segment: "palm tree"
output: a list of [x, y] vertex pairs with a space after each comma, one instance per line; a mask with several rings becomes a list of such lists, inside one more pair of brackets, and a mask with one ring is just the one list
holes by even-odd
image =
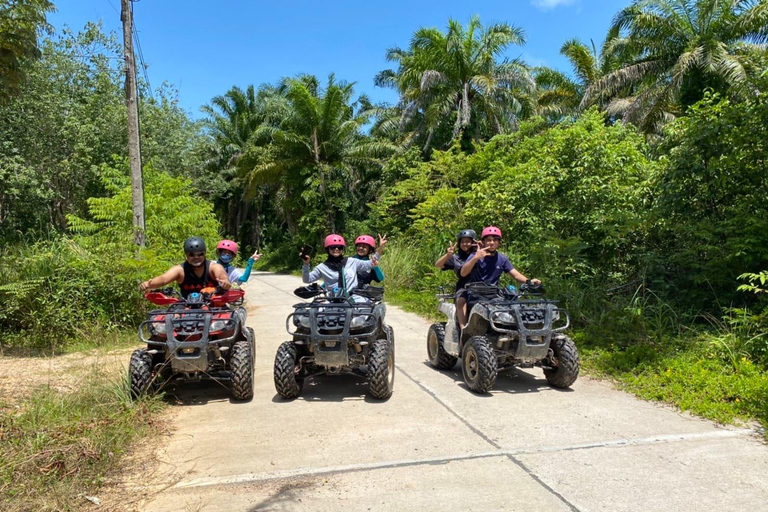
[[318, 226], [318, 230], [336, 231], [339, 212], [350, 206], [352, 197], [360, 184], [362, 175], [368, 168], [381, 166], [383, 158], [397, 150], [391, 143], [365, 137], [361, 129], [368, 123], [371, 117], [352, 100], [353, 84], [338, 82], [332, 74], [323, 89], [315, 76], [307, 76], [286, 80], [278, 87], [285, 98], [287, 107], [281, 120], [274, 124], [261, 124], [252, 135], [252, 158], [244, 158], [240, 164], [251, 187], [261, 184], [276, 184], [285, 189], [286, 200], [311, 199], [324, 214], [325, 226]]
[[[535, 76], [539, 94], [537, 100], [539, 114], [558, 120], [570, 115], [574, 115], [584, 107], [597, 103], [603, 108], [607, 106], [596, 98], [590, 103], [582, 104], [586, 91], [606, 75], [618, 68], [618, 55], [599, 52], [593, 42], [589, 46], [578, 39], [572, 39], [565, 42], [560, 50], [560, 54], [564, 56], [570, 61], [574, 78], [552, 68], [542, 67], [535, 69]], [[615, 34], [609, 33], [608, 37], [613, 38]]]
[[210, 135], [215, 142], [216, 153], [211, 155], [213, 159], [210, 163], [220, 168], [232, 166], [245, 150], [249, 139], [255, 130], [264, 123], [276, 122], [284, 114], [286, 107], [284, 99], [274, 87], [262, 86], [257, 94], [253, 85], [249, 85], [244, 92], [240, 87], [234, 86], [222, 96], [215, 96], [208, 105], [201, 107], [201, 111], [207, 115], [204, 123]]
[[400, 94], [401, 128], [411, 125], [418, 135], [425, 151], [432, 147], [445, 147], [460, 136], [465, 140], [488, 137], [514, 128], [519, 117], [527, 115], [532, 109], [526, 98], [536, 87], [526, 65], [517, 59], [498, 61], [501, 54], [512, 44], [525, 44], [525, 36], [521, 29], [505, 23], [494, 24], [484, 27], [475, 15], [465, 27], [455, 20], [449, 20], [446, 33], [434, 28], [422, 28], [415, 32], [408, 51], [396, 47], [387, 50], [387, 60], [398, 63], [398, 69], [381, 71], [375, 79], [376, 85], [395, 88]]
[[286, 106], [285, 98], [274, 87], [262, 86], [257, 92], [251, 84], [244, 90], [238, 87], [233, 87], [223, 95], [214, 97], [209, 104], [202, 107], [201, 111], [207, 115], [204, 124], [210, 137], [208, 148], [205, 183], [201, 188], [213, 192], [211, 198], [224, 221], [224, 230], [242, 240], [248, 240], [259, 245], [261, 237], [259, 219], [263, 201], [267, 191], [258, 189], [247, 190], [237, 175], [238, 164], [248, 149], [249, 141], [257, 128], [263, 124], [274, 123], [284, 113]]
[[582, 106], [598, 100], [612, 99], [615, 111], [623, 110], [623, 120], [633, 122], [646, 132], [657, 132], [662, 124], [702, 98], [707, 88], [721, 93], [743, 94], [748, 88], [747, 55], [768, 42], [768, 3], [764, 0], [636, 0], [632, 5], [620, 11], [613, 20], [610, 37], [606, 40], [603, 52], [623, 60], [623, 65], [591, 85], [584, 96]]

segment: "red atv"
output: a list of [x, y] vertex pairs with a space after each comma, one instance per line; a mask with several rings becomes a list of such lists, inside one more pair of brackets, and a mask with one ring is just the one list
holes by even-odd
[[252, 399], [253, 393], [254, 330], [245, 326], [245, 311], [242, 306], [244, 291], [206, 288], [183, 299], [174, 289], [152, 290], [144, 297], [154, 304], [168, 308], [149, 311], [147, 320], [141, 323], [138, 330], [139, 337], [147, 346], [132, 353], [129, 367], [131, 392], [135, 398], [145, 393], [158, 391], [170, 382], [198, 382], [204, 379], [230, 382], [233, 398], [240, 400]]

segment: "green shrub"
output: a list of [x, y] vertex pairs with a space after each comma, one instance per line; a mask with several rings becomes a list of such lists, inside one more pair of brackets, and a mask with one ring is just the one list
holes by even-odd
[[106, 167], [102, 172], [105, 186], [111, 193], [109, 197], [88, 199], [90, 219], [70, 216], [70, 223], [74, 236], [4, 248], [0, 260], [0, 297], [4, 305], [0, 312], [0, 347], [61, 347], [76, 337], [137, 323], [148, 305], [138, 290], [139, 283], [183, 261], [182, 243], [189, 235], [203, 236], [210, 247], [217, 242], [219, 224], [213, 215], [210, 203], [195, 197], [189, 193], [189, 182], [148, 168], [145, 172], [145, 199], [148, 247], [137, 254], [132, 243], [131, 204], [130, 182], [125, 174]]

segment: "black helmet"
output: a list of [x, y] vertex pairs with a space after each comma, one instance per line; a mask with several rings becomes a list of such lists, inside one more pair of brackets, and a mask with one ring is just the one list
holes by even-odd
[[196, 252], [206, 252], [206, 247], [205, 243], [202, 238], [198, 237], [191, 237], [186, 239], [184, 243], [184, 250], [185, 254]]
[[470, 229], [467, 229], [460, 231], [457, 237], [457, 241], [459, 241], [463, 238], [470, 238], [473, 240], [477, 239], [477, 234], [474, 230]]

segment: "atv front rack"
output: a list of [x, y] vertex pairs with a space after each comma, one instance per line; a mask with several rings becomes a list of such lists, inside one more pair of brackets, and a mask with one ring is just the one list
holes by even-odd
[[[532, 301], [510, 304], [488, 304], [489, 310], [488, 320], [492, 329], [497, 332], [517, 336], [518, 340], [517, 356], [522, 359], [535, 358], [543, 347], [549, 347], [553, 334], [564, 331], [570, 327], [570, 316], [565, 308], [558, 307], [554, 301]], [[565, 324], [557, 327], [552, 327], [557, 313], [558, 318], [563, 318], [559, 315], [565, 315]], [[502, 321], [504, 314], [514, 320], [513, 326], [509, 328], [510, 322]], [[530, 328], [533, 324], [541, 326], [538, 328]], [[544, 313], [541, 319], [539, 313]], [[532, 315], [538, 317], [532, 320]]]
[[[296, 344], [308, 344], [313, 347], [315, 362], [329, 367], [341, 367], [349, 364], [349, 354], [348, 349], [350, 341], [355, 342], [362, 342], [361, 338], [368, 338], [374, 334], [378, 328], [373, 304], [353, 304], [346, 300], [342, 302], [325, 302], [315, 301], [308, 303], [294, 305], [295, 311], [286, 318], [286, 330], [293, 337]], [[363, 317], [363, 325], [353, 331], [352, 320]], [[306, 318], [308, 325], [302, 326], [310, 332], [300, 332], [301, 318]], [[297, 327], [296, 331], [291, 331], [291, 323], [296, 317], [301, 317], [296, 321], [292, 322]], [[370, 312], [361, 310], [367, 308]]]
[[[218, 345], [227, 344], [235, 341], [238, 335], [238, 321], [232, 309], [228, 308], [196, 309], [178, 308], [171, 307], [166, 310], [154, 310], [149, 313], [149, 319], [142, 322], [138, 329], [139, 338], [148, 345], [167, 348], [167, 356], [175, 372], [194, 371], [204, 371], [208, 365], [207, 345]], [[214, 332], [234, 331], [232, 335], [224, 338], [210, 338], [212, 324], [214, 316], [220, 314], [233, 314], [232, 318], [215, 320], [225, 324]], [[163, 324], [165, 328], [165, 332], [161, 334], [154, 325]], [[164, 315], [165, 318], [156, 321], [155, 317]]]

